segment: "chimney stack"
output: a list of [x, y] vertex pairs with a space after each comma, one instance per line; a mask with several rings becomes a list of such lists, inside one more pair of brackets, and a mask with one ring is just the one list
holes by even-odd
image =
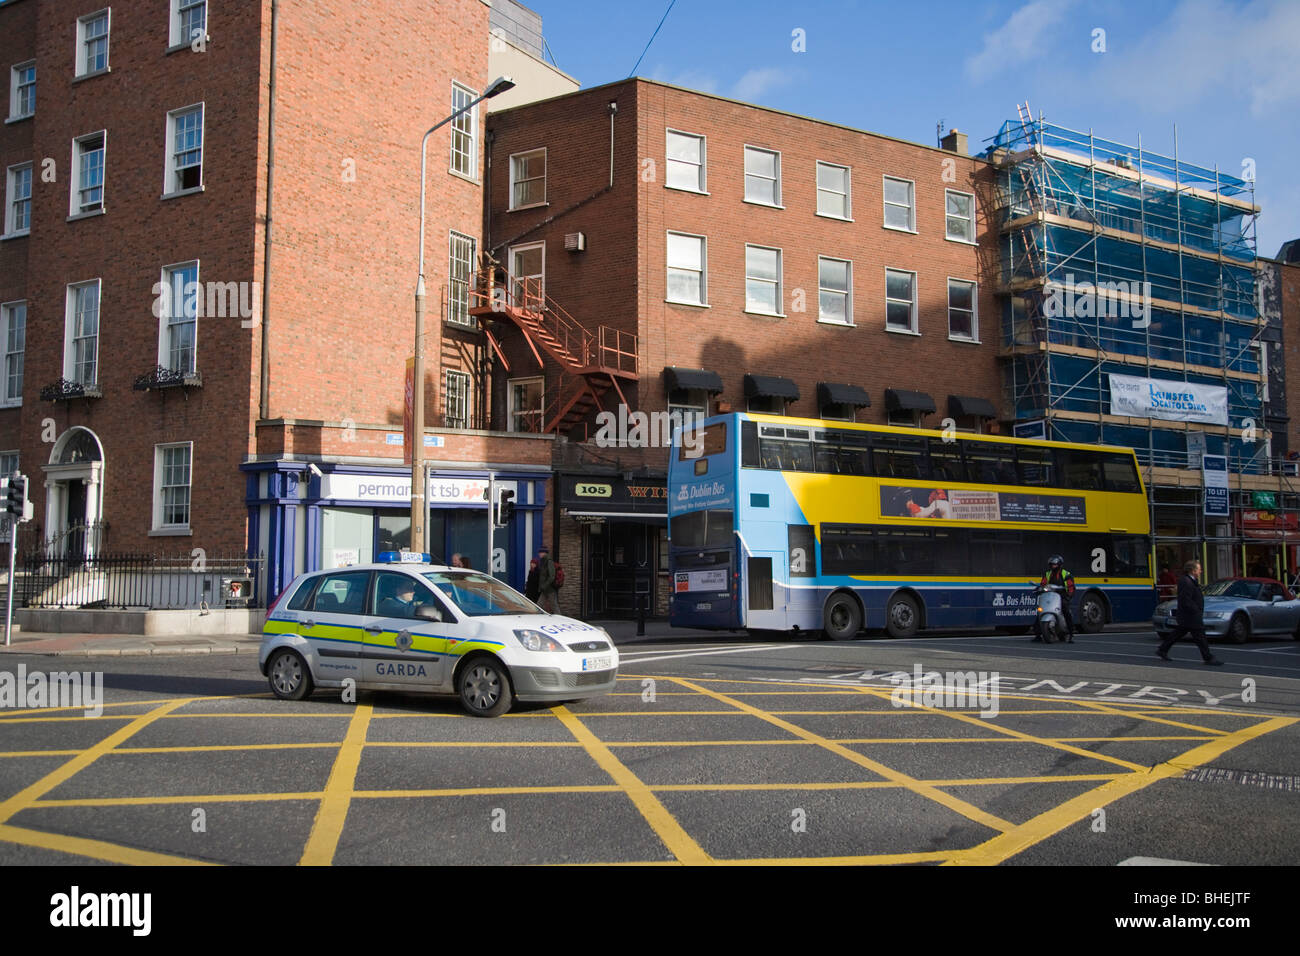
[[941, 148], [965, 156], [969, 156], [968, 147], [968, 135], [954, 128], [948, 131], [941, 141]]

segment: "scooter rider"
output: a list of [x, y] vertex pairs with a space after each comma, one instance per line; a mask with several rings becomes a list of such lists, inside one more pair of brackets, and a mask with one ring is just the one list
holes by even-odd
[[[1040, 588], [1046, 588], [1053, 585], [1065, 587], [1065, 593], [1062, 598], [1062, 610], [1068, 630], [1068, 635], [1066, 642], [1073, 643], [1074, 627], [1071, 607], [1075, 590], [1075, 583], [1072, 575], [1064, 566], [1063, 558], [1059, 555], [1054, 555], [1049, 559], [1047, 568], [1040, 581]], [[1042, 641], [1041, 636], [1035, 636], [1034, 641]]]

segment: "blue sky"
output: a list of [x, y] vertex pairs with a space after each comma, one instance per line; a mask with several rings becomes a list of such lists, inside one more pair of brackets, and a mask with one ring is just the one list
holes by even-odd
[[[770, 0], [677, 0], [636, 74], [931, 145], [938, 120], [969, 133], [972, 152], [1026, 101], [1049, 121], [1129, 144], [1172, 155], [1176, 123], [1180, 158], [1242, 177], [1245, 163], [1253, 160], [1258, 205], [1258, 253], [1272, 257], [1283, 241], [1300, 236], [1300, 0], [1013, 0], [1006, 2], [807, 0], [800, 4]], [[545, 37], [559, 66], [588, 87], [628, 77], [670, 0], [523, 0], [543, 17]], [[804, 30], [806, 51], [792, 51], [794, 30]]]

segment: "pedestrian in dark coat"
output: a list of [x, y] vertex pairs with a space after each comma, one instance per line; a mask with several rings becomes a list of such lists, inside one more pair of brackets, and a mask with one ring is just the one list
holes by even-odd
[[539, 597], [539, 563], [537, 558], [533, 558], [530, 562], [529, 570], [527, 575], [524, 594], [526, 598], [537, 604]]
[[1174, 644], [1185, 635], [1190, 634], [1200, 650], [1204, 663], [1208, 665], [1221, 665], [1222, 661], [1214, 657], [1210, 650], [1204, 629], [1203, 617], [1204, 611], [1204, 597], [1199, 584], [1201, 565], [1199, 561], [1191, 560], [1184, 565], [1184, 574], [1179, 578], [1175, 618], [1177, 625], [1165, 638], [1156, 654], [1164, 660], [1169, 660], [1168, 652]]

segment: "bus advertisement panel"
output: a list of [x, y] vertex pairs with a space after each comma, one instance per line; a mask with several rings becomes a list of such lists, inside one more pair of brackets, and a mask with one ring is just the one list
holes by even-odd
[[1052, 555], [1060, 554], [1077, 582], [1074, 611], [1077, 627], [1094, 632], [1110, 621], [1147, 620], [1154, 605], [1147, 501], [1133, 450], [738, 413], [704, 420], [704, 453], [691, 457], [687, 448], [700, 448], [701, 435], [679, 431], [669, 464], [670, 567], [674, 583], [670, 621], [676, 626], [790, 631], [823, 630], [832, 637], [850, 640], [864, 627], [906, 638], [924, 627], [1030, 627], [1036, 612], [1032, 589]]

